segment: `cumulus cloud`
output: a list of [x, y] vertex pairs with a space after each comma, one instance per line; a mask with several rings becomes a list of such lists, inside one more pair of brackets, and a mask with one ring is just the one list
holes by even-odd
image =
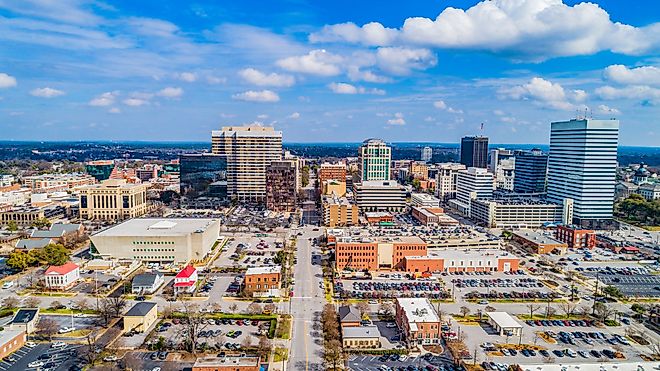
[[462, 110], [453, 108], [449, 106], [442, 100], [438, 100], [433, 103], [434, 107], [438, 109], [446, 111], [450, 113], [462, 114], [463, 112]]
[[376, 56], [378, 66], [383, 70], [396, 75], [407, 75], [413, 70], [423, 70], [437, 65], [437, 59], [434, 53], [427, 49], [412, 49], [400, 47], [383, 47], [377, 49]]
[[392, 79], [388, 77], [379, 75], [370, 70], [363, 70], [358, 66], [350, 66], [347, 71], [347, 75], [351, 81], [361, 81], [373, 83], [387, 83], [392, 81]]
[[264, 86], [287, 87], [294, 85], [295, 79], [293, 76], [289, 75], [273, 73], [267, 74], [253, 68], [247, 68], [239, 71], [239, 75], [246, 81], [252, 84], [259, 86]]
[[183, 94], [183, 90], [182, 88], [174, 87], [167, 87], [163, 89], [162, 89], [155, 94], [159, 96], [172, 99], [173, 98], [178, 98], [182, 96]]
[[603, 114], [621, 114], [621, 111], [615, 108], [607, 106], [608, 105], [599, 105], [597, 108], [597, 112]]
[[420, 45], [439, 48], [458, 49], [471, 49], [502, 53], [537, 60], [560, 56], [588, 55], [607, 50], [621, 54], [638, 55], [656, 50], [660, 43], [660, 22], [641, 27], [636, 27], [611, 20], [608, 13], [596, 4], [585, 2], [570, 6], [558, 0], [485, 0], [465, 10], [447, 6], [435, 19], [420, 17], [407, 18], [399, 29], [386, 28], [379, 23], [372, 22], [361, 26], [349, 23], [326, 26], [320, 31], [309, 36], [312, 42], [348, 42], [374, 46], [405, 45]]
[[628, 68], [623, 65], [611, 65], [604, 69], [604, 78], [619, 84], [632, 85], [660, 85], [660, 68], [653, 66], [644, 66], [633, 68]]
[[337, 83], [333, 82], [333, 83], [328, 84], [328, 88], [333, 92], [339, 94], [365, 94], [384, 95], [385, 91], [381, 89], [375, 89], [377, 88], [369, 89], [359, 86], [355, 86], [351, 84], [345, 83]]
[[127, 98], [122, 101], [125, 105], [135, 107], [136, 107], [142, 106], [150, 103], [147, 99], [144, 99], [132, 97], [133, 98]]
[[101, 107], [113, 105], [114, 104], [116, 99], [119, 94], [119, 93], [115, 91], [113, 92], [106, 92], [92, 99], [88, 104], [91, 106], [97, 106]]
[[288, 116], [287, 117], [287, 118], [292, 119], [299, 119], [301, 115], [300, 114], [299, 112], [294, 112]]
[[543, 107], [560, 110], [571, 110], [577, 108], [574, 103], [582, 101], [586, 97], [586, 93], [580, 90], [576, 90], [568, 92], [558, 83], [554, 83], [539, 77], [534, 77], [528, 83], [508, 88], [502, 88], [497, 92], [502, 96], [516, 100], [530, 100]]
[[407, 123], [406, 122], [403, 114], [399, 112], [396, 113], [395, 113], [393, 118], [387, 120], [387, 124], [390, 125], [404, 125]]
[[238, 100], [256, 102], [277, 102], [281, 99], [276, 93], [270, 90], [266, 90], [256, 91], [250, 90], [245, 92], [232, 95], [232, 99]]
[[16, 78], [5, 73], [0, 73], [0, 88], [8, 88], [17, 86], [17, 82]]
[[343, 57], [328, 52], [322, 49], [317, 49], [309, 52], [308, 54], [300, 56], [294, 56], [281, 59], [276, 62], [278, 66], [288, 71], [315, 75], [324, 76], [335, 76], [341, 73], [341, 69], [338, 65], [343, 61]]
[[608, 86], [598, 87], [594, 92], [602, 99], [608, 100], [623, 99], [650, 100], [654, 101], [660, 100], [660, 89], [644, 85], [632, 85], [619, 88]]
[[51, 98], [63, 95], [65, 94], [65, 92], [60, 90], [54, 89], [49, 87], [46, 87], [42, 88], [37, 88], [30, 91], [31, 96], [46, 98]]
[[180, 80], [187, 82], [194, 82], [197, 80], [197, 76], [195, 73], [189, 72], [185, 72], [178, 74], [177, 78]]

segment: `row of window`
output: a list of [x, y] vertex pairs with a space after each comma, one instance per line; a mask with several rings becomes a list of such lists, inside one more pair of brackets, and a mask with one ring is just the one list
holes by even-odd
[[151, 244], [165, 245], [164, 244], [170, 245], [174, 245], [176, 243], [173, 241], [133, 241], [132, 244], [136, 245]]
[[172, 260], [176, 258], [173, 256], [134, 256], [133, 259], [148, 260], [159, 259], [161, 260], [168, 259]]
[[175, 250], [176, 249], [171, 249], [167, 248], [169, 249], [133, 249], [133, 252], [174, 252]]

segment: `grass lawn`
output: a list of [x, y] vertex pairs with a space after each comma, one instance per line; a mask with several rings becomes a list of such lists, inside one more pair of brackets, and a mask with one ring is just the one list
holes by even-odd
[[291, 328], [291, 317], [288, 315], [282, 315], [278, 323], [277, 330], [275, 333], [275, 337], [282, 339], [288, 339], [290, 338]]
[[517, 317], [522, 320], [527, 320], [531, 319], [534, 320], [581, 320], [588, 319], [588, 316], [578, 315], [572, 315], [568, 317], [565, 315], [556, 314], [546, 317], [545, 314], [536, 314], [532, 317], [529, 316], [529, 314], [518, 314]]
[[276, 347], [274, 350], [273, 362], [281, 362], [288, 359], [288, 350], [285, 348], [280, 347]]

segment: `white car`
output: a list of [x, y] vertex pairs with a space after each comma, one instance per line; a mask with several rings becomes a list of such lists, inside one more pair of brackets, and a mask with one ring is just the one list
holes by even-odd
[[114, 362], [118, 360], [118, 357], [113, 355], [109, 356], [107, 356], [103, 358], [103, 361], [108, 362]]
[[25, 343], [25, 346], [29, 348], [34, 348], [37, 344], [35, 342], [29, 341]]
[[395, 328], [396, 326], [396, 324], [392, 322], [389, 322], [386, 324], [386, 328]]
[[409, 357], [405, 355], [401, 355], [399, 359], [400, 362], [405, 362], [408, 358]]
[[7, 289], [13, 287], [14, 283], [13, 281], [9, 281], [5, 282], [2, 286], [3, 289]]
[[378, 304], [378, 301], [376, 300], [370, 300], [369, 299], [368, 304]]
[[68, 345], [65, 342], [61, 341], [56, 341], [58, 342], [54, 342], [51, 346], [51, 348], [64, 348]]
[[29, 368], [36, 368], [41, 367], [45, 364], [44, 363], [43, 361], [32, 361], [34, 362], [30, 362], [28, 365]]
[[61, 334], [63, 334], [75, 331], [76, 330], [75, 327], [64, 327], [57, 331]]

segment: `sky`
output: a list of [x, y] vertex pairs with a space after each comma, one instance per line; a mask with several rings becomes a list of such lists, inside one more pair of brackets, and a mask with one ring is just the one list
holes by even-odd
[[376, 136], [388, 141], [457, 142], [464, 135], [484, 134], [494, 143], [548, 143], [550, 122], [579, 117], [620, 120], [620, 145], [659, 146], [660, 140], [660, 2], [653, 0], [617, 1], [506, 0], [464, 1], [455, 0], [361, 1], [332, 0], [190, 1], [0, 0], [0, 140], [85, 140], [210, 141], [210, 132], [223, 126], [251, 124], [271, 126], [283, 131], [284, 142], [353, 142]]

